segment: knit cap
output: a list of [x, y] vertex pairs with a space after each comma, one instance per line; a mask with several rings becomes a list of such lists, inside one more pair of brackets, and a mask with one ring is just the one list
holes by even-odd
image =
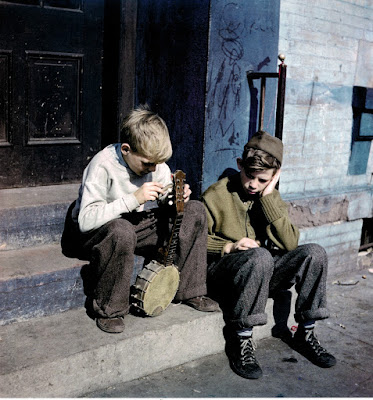
[[245, 146], [245, 150], [248, 148], [252, 148], [262, 150], [266, 152], [277, 159], [282, 164], [283, 152], [283, 143], [279, 138], [272, 136], [266, 132], [260, 131], [253, 136]]

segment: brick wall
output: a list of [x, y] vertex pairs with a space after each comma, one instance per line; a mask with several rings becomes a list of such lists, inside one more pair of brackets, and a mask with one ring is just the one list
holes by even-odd
[[362, 219], [350, 222], [337, 222], [312, 228], [305, 228], [301, 230], [300, 244], [309, 243], [318, 243], [324, 247], [329, 257], [329, 267], [330, 275], [334, 276], [341, 275], [347, 271], [355, 270], [357, 266], [357, 256], [360, 243], [360, 238], [362, 223]]
[[[373, 3], [368, 0], [313, 0], [281, 0], [280, 13], [279, 51], [285, 54], [288, 68], [283, 140], [285, 144], [284, 164], [280, 187], [283, 197], [291, 201], [293, 217], [302, 228], [302, 241], [315, 240], [326, 247], [336, 272], [355, 267], [361, 235], [362, 218], [372, 218], [373, 150], [371, 146], [365, 175], [348, 175], [352, 136], [352, 94], [353, 86], [373, 87]], [[307, 225], [306, 219], [314, 222]]]
[[[347, 176], [350, 152], [352, 120], [352, 89], [354, 85], [373, 86], [373, 66], [362, 71], [360, 67], [362, 57], [373, 51], [373, 3], [369, 1], [345, 1], [333, 0], [329, 1], [317, 0], [310, 2], [306, 0], [282, 0], [280, 8], [280, 27], [279, 50], [285, 54], [288, 67], [288, 76], [286, 98], [286, 112], [284, 122], [284, 140], [286, 148], [281, 186], [282, 193], [304, 192], [370, 184], [373, 167], [372, 163], [373, 153], [372, 148], [366, 175]], [[363, 48], [365, 54], [360, 54]]]

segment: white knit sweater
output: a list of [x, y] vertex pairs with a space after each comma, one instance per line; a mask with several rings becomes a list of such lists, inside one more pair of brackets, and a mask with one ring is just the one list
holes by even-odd
[[99, 227], [112, 220], [121, 217], [122, 214], [134, 211], [143, 211], [144, 205], [140, 205], [133, 193], [146, 182], [161, 182], [164, 186], [172, 182], [170, 169], [166, 163], [157, 164], [156, 171], [143, 176], [139, 176], [134, 173], [124, 161], [120, 149], [122, 143], [116, 143], [108, 146], [95, 155], [88, 165], [84, 170], [82, 183], [79, 190], [79, 196], [77, 200], [76, 205], [72, 212], [72, 216], [75, 221], [78, 221], [81, 232], [88, 232]]

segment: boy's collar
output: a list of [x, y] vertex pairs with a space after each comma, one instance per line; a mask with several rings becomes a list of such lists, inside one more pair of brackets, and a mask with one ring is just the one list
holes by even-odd
[[121, 150], [121, 143], [116, 143], [115, 145], [115, 149], [117, 156], [117, 158], [120, 164], [128, 168], [128, 166], [126, 162], [124, 160]]

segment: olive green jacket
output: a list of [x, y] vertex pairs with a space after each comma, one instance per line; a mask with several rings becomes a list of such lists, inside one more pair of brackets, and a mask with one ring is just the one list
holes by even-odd
[[245, 197], [240, 179], [239, 173], [220, 180], [208, 188], [201, 197], [206, 209], [208, 222], [208, 254], [213, 255], [223, 255], [224, 246], [228, 243], [235, 242], [245, 237], [259, 241], [262, 246], [268, 246], [268, 240], [280, 249], [288, 251], [295, 249], [298, 245], [299, 229], [291, 223], [288, 214], [287, 205], [281, 198], [279, 193], [276, 189], [270, 194], [254, 200], [244, 201]]

